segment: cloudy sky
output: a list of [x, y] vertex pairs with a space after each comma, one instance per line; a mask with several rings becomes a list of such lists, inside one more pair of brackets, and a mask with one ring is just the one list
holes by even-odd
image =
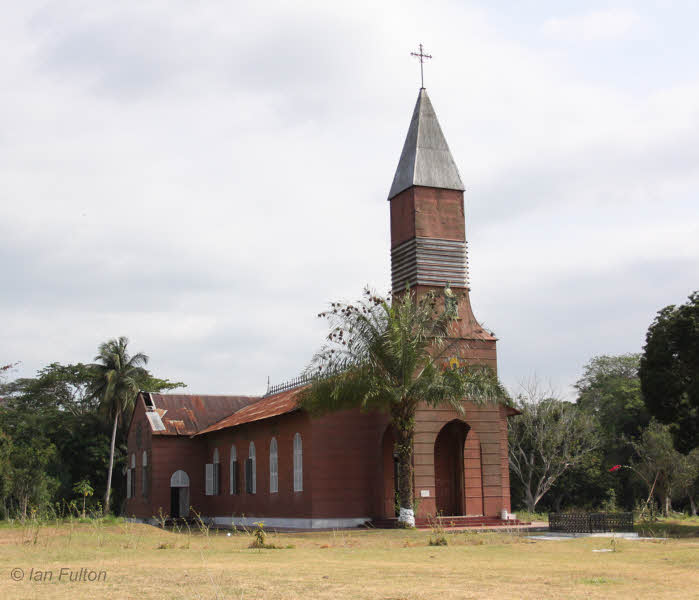
[[30, 375], [49, 362], [91, 361], [100, 342], [120, 334], [130, 337], [132, 350], [149, 353], [154, 374], [185, 381], [193, 393], [263, 393], [269, 376], [274, 384], [300, 373], [323, 338], [326, 325], [315, 316], [332, 300], [357, 298], [366, 284], [381, 292], [389, 289], [389, 208], [386, 199], [419, 88], [419, 65], [409, 54], [421, 41], [434, 58], [426, 67], [426, 85], [467, 188], [466, 203], [473, 307], [478, 318], [499, 336], [499, 373], [509, 386], [535, 374], [567, 393], [592, 355], [640, 351], [648, 325], [662, 306], [683, 301], [699, 284], [699, 5], [692, 0], [615, 2], [589, 1], [317, 2], [163, 1], [103, 2], [7, 2], [0, 23], [0, 257], [3, 271], [0, 299], [0, 363], [21, 361], [14, 375]]

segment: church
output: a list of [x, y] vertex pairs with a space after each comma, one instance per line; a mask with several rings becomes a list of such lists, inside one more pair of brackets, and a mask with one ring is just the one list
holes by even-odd
[[[350, 410], [313, 418], [298, 406], [296, 398], [307, 382], [302, 378], [270, 388], [262, 397], [139, 393], [128, 431], [126, 516], [150, 522], [157, 516], [190, 517], [194, 511], [219, 527], [246, 526], [262, 520], [267, 527], [290, 529], [344, 528], [366, 525], [391, 526], [396, 518], [394, 438], [387, 414]], [[432, 290], [444, 298], [446, 290], [453, 290], [457, 317], [452, 330], [457, 350], [452, 360], [497, 368], [496, 337], [477, 322], [470, 305], [462, 180], [424, 86], [419, 93], [388, 197], [390, 211], [392, 290], [414, 289], [418, 294]], [[418, 526], [439, 513], [457, 524], [495, 524], [508, 517], [510, 503], [507, 420], [516, 410], [500, 405], [477, 407], [464, 398], [464, 412], [445, 407], [419, 407], [416, 418], [414, 450], [414, 485]]]

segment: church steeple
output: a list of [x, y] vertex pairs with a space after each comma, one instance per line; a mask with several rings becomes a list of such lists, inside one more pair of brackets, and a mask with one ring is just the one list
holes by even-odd
[[[444, 299], [445, 309], [453, 311], [457, 318], [457, 323], [453, 328], [453, 335], [464, 340], [479, 340], [494, 345], [481, 348], [485, 354], [478, 354], [478, 358], [495, 366], [495, 338], [477, 322], [470, 305], [465, 228], [464, 197], [464, 186], [426, 91], [421, 88], [389, 195], [391, 218], [391, 256], [392, 288], [394, 293], [402, 293], [407, 287], [419, 294], [430, 291]], [[462, 348], [461, 357], [476, 358], [472, 346]]]
[[399, 162], [388, 197], [389, 200], [411, 186], [422, 186], [465, 191], [456, 165], [443, 134], [433, 107], [426, 90], [421, 87]]
[[463, 193], [465, 189], [425, 88], [421, 88], [389, 195], [391, 210], [391, 241], [392, 285], [394, 292], [401, 292], [405, 287], [422, 286], [443, 288], [448, 284], [455, 288], [468, 288]]

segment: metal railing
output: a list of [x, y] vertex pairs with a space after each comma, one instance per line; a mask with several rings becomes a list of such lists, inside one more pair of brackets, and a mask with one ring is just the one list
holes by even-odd
[[576, 533], [630, 532], [634, 531], [633, 512], [626, 512], [622, 513], [549, 513], [549, 531], [555, 532]]
[[268, 385], [265, 397], [289, 390], [313, 382], [314, 376], [304, 374], [284, 382], [271, 386]]

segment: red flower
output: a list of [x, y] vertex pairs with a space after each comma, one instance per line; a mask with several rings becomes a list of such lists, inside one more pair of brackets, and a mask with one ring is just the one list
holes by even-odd
[[614, 472], [620, 469], [621, 467], [621, 465], [617, 464], [609, 469], [610, 472]]

